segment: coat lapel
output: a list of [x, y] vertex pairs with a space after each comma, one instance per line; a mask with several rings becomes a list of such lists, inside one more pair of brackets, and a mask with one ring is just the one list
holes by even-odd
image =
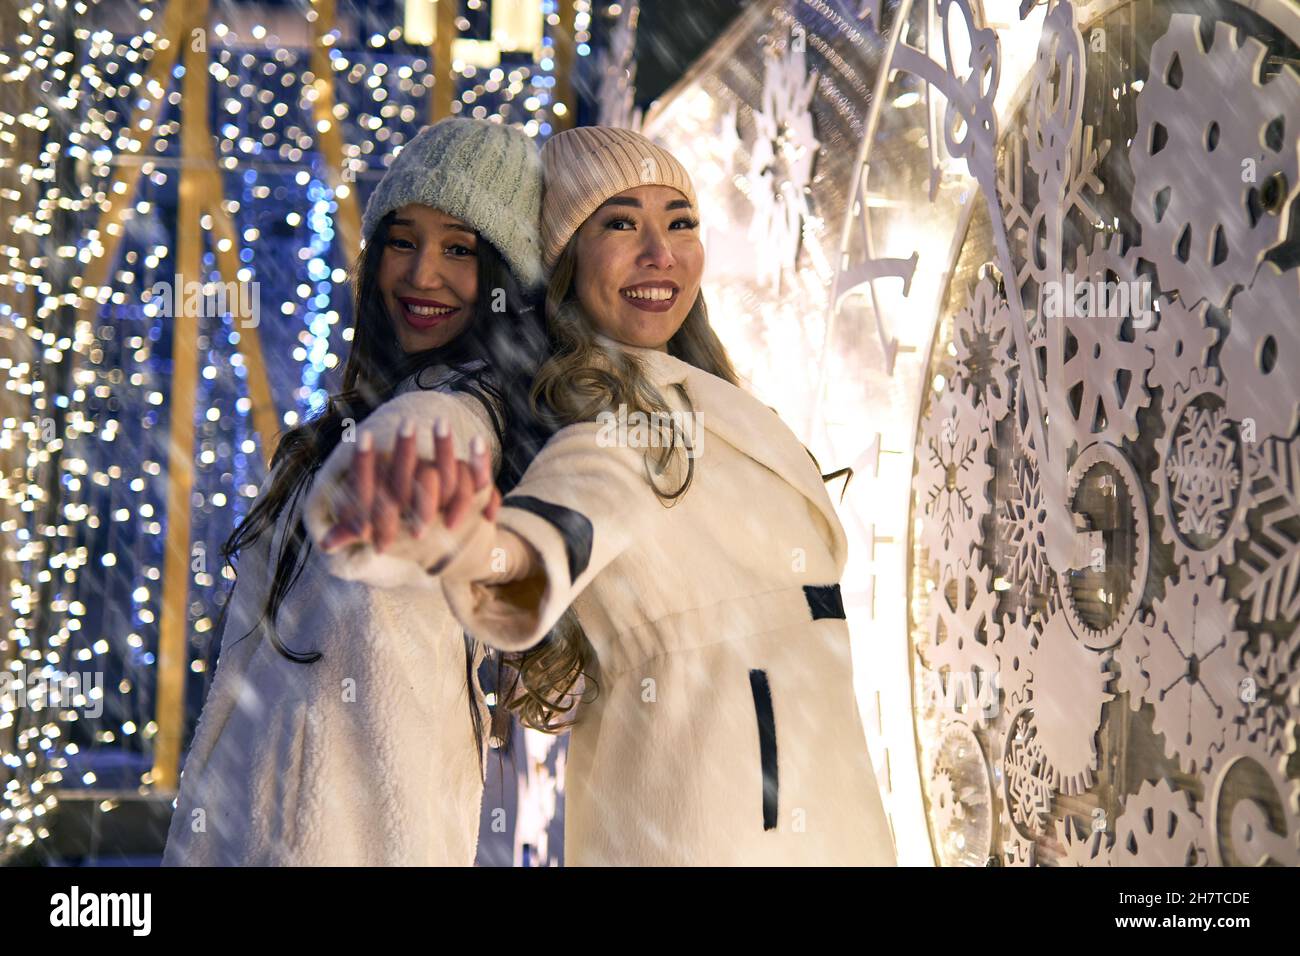
[[795, 436], [774, 411], [745, 390], [732, 385], [724, 380], [660, 351], [624, 345], [598, 334], [597, 341], [608, 347], [616, 347], [640, 359], [653, 383], [662, 390], [672, 384], [683, 383], [705, 430], [718, 437], [776, 474], [806, 497], [821, 513], [831, 533], [830, 547], [837, 563], [846, 557], [846, 541], [843, 529], [813, 460]]

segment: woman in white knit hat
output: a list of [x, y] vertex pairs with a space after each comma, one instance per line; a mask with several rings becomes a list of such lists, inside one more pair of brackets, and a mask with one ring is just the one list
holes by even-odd
[[[476, 638], [523, 656], [515, 662], [521, 686], [511, 705], [527, 723], [546, 728], [565, 718], [581, 674], [594, 684], [574, 720], [566, 774], [566, 862], [578, 865], [894, 865], [895, 854], [854, 694], [849, 636], [838, 584], [846, 559], [846, 539], [814, 460], [773, 411], [742, 388], [707, 320], [700, 288], [704, 259], [691, 180], [676, 159], [634, 132], [588, 127], [560, 133], [543, 148], [542, 252], [550, 274], [546, 310], [554, 351], [535, 382], [534, 397], [565, 425], [538, 455], [495, 515], [432, 521], [438, 532], [402, 542], [401, 553], [441, 578], [450, 606]], [[327, 462], [330, 482], [359, 481], [374, 470], [343, 451]], [[309, 529], [324, 540], [335, 515], [309, 500]], [[482, 468], [472, 486], [482, 495]]]
[[[475, 856], [482, 789], [485, 709], [475, 673], [483, 653], [464, 634], [432, 579], [370, 548], [326, 556], [306, 538], [300, 503], [329, 452], [356, 444], [357, 425], [364, 424], [363, 457], [390, 451], [402, 458], [441, 449], [448, 464], [456, 453], [511, 487], [548, 433], [528, 416], [526, 386], [544, 353], [545, 335], [535, 297], [542, 279], [536, 221], [541, 194], [536, 145], [520, 129], [457, 117], [424, 129], [402, 149], [368, 201], [362, 226], [366, 242], [355, 276], [353, 334], [341, 391], [317, 417], [283, 435], [258, 499], [222, 552], [241, 557], [237, 584], [227, 601], [220, 659], [185, 766], [164, 857], [167, 865], [472, 865]], [[409, 492], [382, 485], [362, 491], [374, 508], [373, 536], [382, 542], [406, 516], [392, 504]], [[430, 468], [413, 477], [424, 507], [469, 508], [464, 497], [451, 500], [454, 483]], [[379, 406], [420, 416], [424, 427], [397, 437], [401, 414], [388, 431], [368, 417]], [[482, 495], [474, 504], [491, 512], [498, 504]]]

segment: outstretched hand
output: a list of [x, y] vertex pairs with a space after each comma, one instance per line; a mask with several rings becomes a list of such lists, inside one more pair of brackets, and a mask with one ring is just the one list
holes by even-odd
[[[404, 541], [411, 547], [398, 550], [421, 552], [412, 542], [423, 542], [430, 527], [451, 533], [458, 529], [492, 482], [490, 457], [480, 435], [470, 441], [470, 461], [456, 459], [451, 429], [441, 418], [434, 422], [433, 459], [423, 459], [418, 454], [415, 425], [404, 421], [392, 454], [375, 452], [372, 434], [362, 431], [346, 478], [338, 496], [342, 501], [334, 524], [318, 544], [327, 553], [356, 543], [370, 543], [379, 554]], [[449, 558], [448, 547], [429, 540], [427, 552], [420, 555], [420, 563], [427, 566]], [[494, 521], [502, 499], [494, 486], [481, 513], [489, 522]]]

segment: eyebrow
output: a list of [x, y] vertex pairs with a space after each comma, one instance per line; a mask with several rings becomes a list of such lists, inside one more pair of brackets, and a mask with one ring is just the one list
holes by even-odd
[[[477, 233], [474, 230], [463, 224], [458, 222], [442, 223], [444, 229], [462, 232], [477, 237]], [[391, 225], [395, 226], [400, 225], [414, 228], [414, 224], [412, 220], [401, 218], [396, 218], [392, 220]]]
[[[597, 208], [603, 208], [607, 206], [625, 206], [635, 208], [643, 208], [642, 204], [637, 198], [616, 196], [608, 199]], [[671, 201], [664, 206], [665, 211], [677, 209], [691, 209], [691, 203], [684, 198]]]

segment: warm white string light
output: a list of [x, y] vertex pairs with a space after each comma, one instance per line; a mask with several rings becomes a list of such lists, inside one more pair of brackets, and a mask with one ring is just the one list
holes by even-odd
[[[0, 858], [42, 839], [60, 784], [98, 785], [94, 772], [80, 769], [84, 746], [70, 739], [79, 720], [94, 726], [81, 740], [142, 748], [156, 733], [151, 696], [162, 594], [161, 544], [166, 518], [167, 317], [148, 290], [174, 273], [171, 227], [159, 202], [179, 182], [182, 58], [178, 57], [168, 90], [147, 80], [150, 64], [163, 46], [164, 1], [141, 3], [134, 31], [99, 27], [95, 3], [36, 0], [21, 8], [10, 51], [0, 51], [0, 81], [23, 108], [0, 112], [0, 161], [21, 187], [1, 195], [10, 243], [0, 243], [0, 332], [9, 339], [0, 356], [0, 386], [27, 416], [0, 419], [0, 450], [8, 456], [0, 480], [0, 535], [8, 568], [0, 661], [11, 677], [0, 681]], [[346, 273], [331, 257], [338, 200], [359, 181], [378, 179], [387, 154], [400, 147], [422, 123], [432, 82], [428, 51], [400, 52], [400, 27], [340, 49], [338, 30], [327, 36], [336, 104], [323, 121], [311, 112], [315, 91], [308, 50], [283, 46], [272, 30], [213, 21], [207, 31], [215, 155], [228, 191], [220, 206], [237, 224], [241, 284], [299, 277], [274, 284], [283, 301], [263, 303], [263, 311], [297, 330], [267, 362], [301, 369], [302, 386], [280, 396], [296, 403], [282, 417], [291, 426], [321, 404], [323, 374], [342, 363], [351, 337], [341, 330]], [[201, 329], [201, 389], [214, 397], [222, 387], [240, 397], [202, 409], [196, 427], [192, 512], [194, 541], [223, 539], [256, 492], [261, 467], [244, 378], [237, 325], [218, 316]], [[463, 64], [454, 112], [518, 124], [533, 136], [547, 136], [555, 111], [553, 46], [541, 46], [534, 61], [486, 68]], [[212, 547], [191, 573], [187, 620], [192, 640], [211, 637], [226, 569]], [[330, 122], [348, 124], [361, 133], [343, 140], [344, 183], [334, 190], [323, 178], [320, 136]], [[48, 690], [79, 671], [114, 675], [99, 693], [113, 704], [92, 720], [93, 688], [57, 702]], [[274, 237], [257, 207], [284, 201], [285, 182], [312, 197], [279, 215]], [[124, 191], [123, 169], [139, 175], [132, 204], [101, 233], [98, 219]], [[101, 285], [83, 278], [116, 245], [117, 251]], [[149, 99], [163, 101], [161, 113], [132, 127], [132, 115]], [[198, 225], [214, 250], [226, 241], [206, 215]], [[556, 2], [538, 3], [549, 35], [558, 23]], [[290, 264], [280, 260], [272, 240], [298, 249]], [[19, 691], [18, 677], [37, 673], [47, 681]], [[131, 447], [130, 435], [155, 435], [146, 447]], [[577, 27], [589, 18], [589, 3], [579, 3]], [[24, 154], [17, 147], [35, 138], [40, 145]], [[217, 277], [215, 265], [205, 264], [205, 283]], [[590, 35], [578, 29], [579, 56]]]

